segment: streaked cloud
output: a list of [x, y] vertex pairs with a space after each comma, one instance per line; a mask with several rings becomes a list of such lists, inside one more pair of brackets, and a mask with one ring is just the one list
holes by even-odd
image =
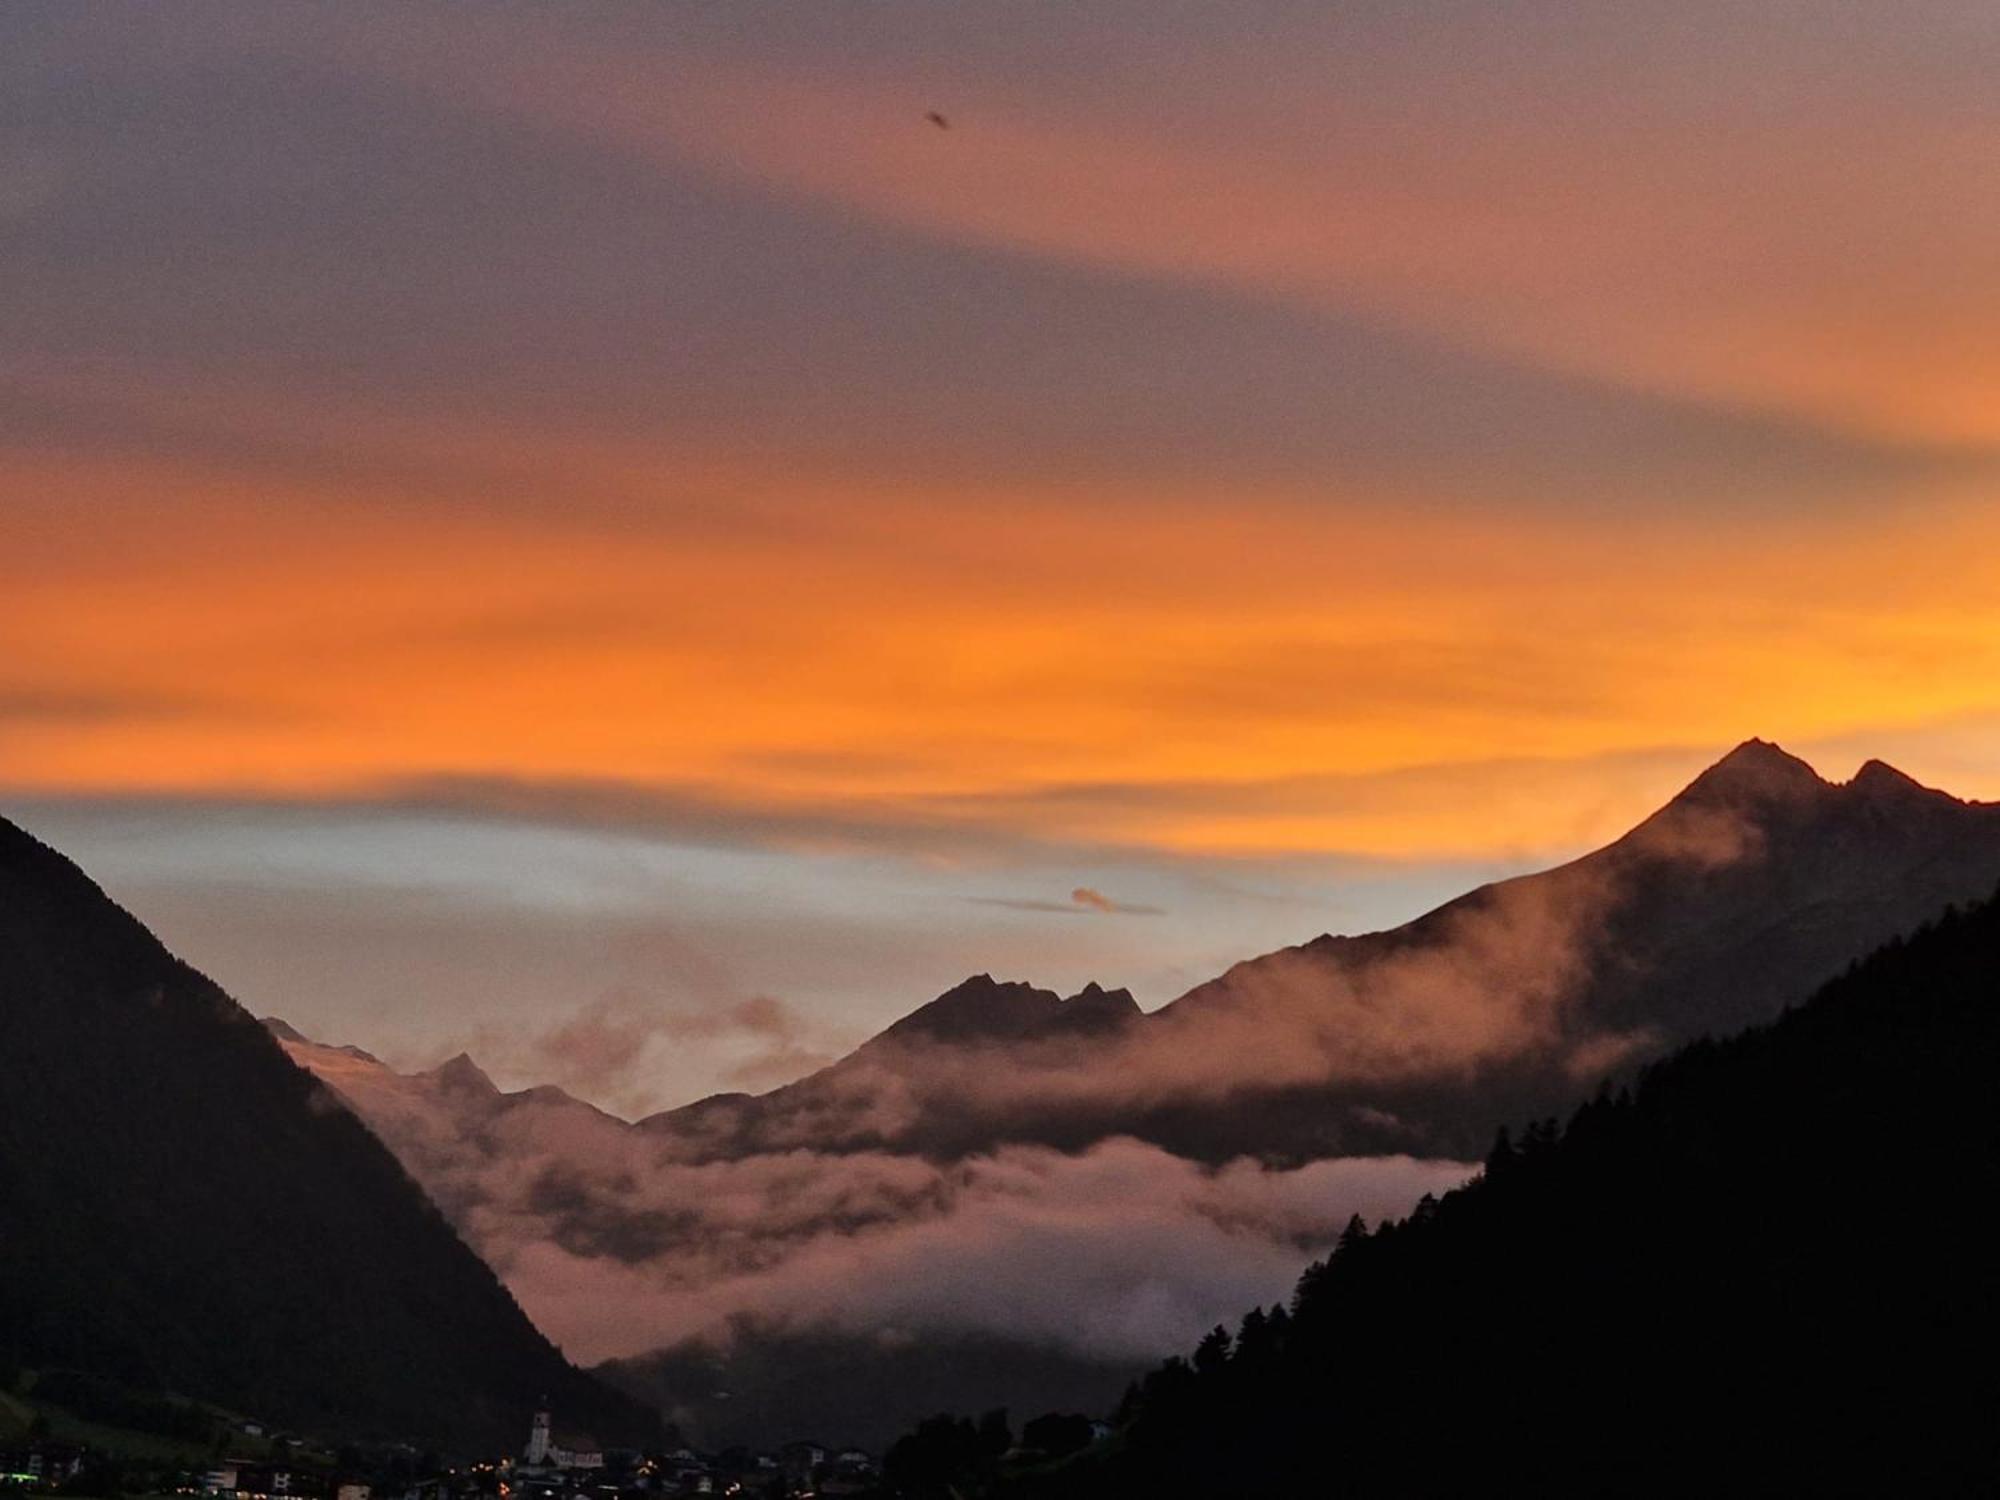
[[2000, 212], [1986, 167], [1999, 125], [1981, 74], [2000, 51], [1993, 20], [1951, 0], [1863, 18], [1771, 13], [1748, 26], [1728, 7], [1554, 6], [1530, 23], [1504, 6], [1459, 6], [1446, 25], [1277, 7], [1218, 54], [1174, 21], [1125, 53], [1082, 95], [1068, 69], [982, 77], [977, 62], [941, 49], [913, 49], [928, 87], [948, 78], [966, 101], [948, 138], [913, 128], [910, 49], [894, 44], [907, 12], [887, 21], [888, 57], [831, 71], [796, 53], [754, 63], [705, 55], [659, 87], [659, 53], [581, 49], [549, 65], [502, 69], [495, 93], [510, 107], [655, 157], [686, 158], [965, 245], [992, 245], [1172, 280], [1221, 283], [1320, 308], [1364, 310], [1641, 388], [1674, 389], [1927, 441], [1993, 443], [1992, 326], [1966, 292], [1985, 272]]

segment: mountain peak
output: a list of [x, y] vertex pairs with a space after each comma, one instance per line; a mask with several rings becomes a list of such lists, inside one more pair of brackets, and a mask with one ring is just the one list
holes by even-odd
[[1879, 759], [1871, 759], [1862, 765], [1847, 785], [1847, 790], [1872, 802], [1941, 802], [1959, 804], [1959, 799], [1938, 789], [1925, 786], [1904, 772]]
[[1675, 799], [1730, 802], [1787, 800], [1824, 791], [1830, 786], [1808, 763], [1771, 742], [1753, 738], [1743, 742], [1703, 772]]
[[1141, 1018], [1143, 1013], [1128, 988], [1107, 989], [1092, 980], [1081, 991], [1063, 1000], [1049, 1022], [1054, 1030], [1066, 1033], [1113, 1031]]
[[1059, 996], [1021, 981], [998, 982], [985, 972], [972, 976], [906, 1016], [881, 1033], [881, 1038], [899, 1037], [905, 1039], [920, 1036], [936, 1041], [961, 1042], [1017, 1039], [1047, 1020], [1061, 1003]]
[[1138, 1004], [1127, 988], [1107, 989], [1094, 980], [1086, 983], [1082, 990], [1064, 999], [1062, 1004], [1065, 1008], [1076, 1007], [1111, 1010], [1138, 1010]]
[[430, 1076], [441, 1086], [448, 1089], [472, 1091], [482, 1093], [496, 1093], [497, 1089], [489, 1077], [471, 1058], [468, 1053], [462, 1051], [432, 1071]]

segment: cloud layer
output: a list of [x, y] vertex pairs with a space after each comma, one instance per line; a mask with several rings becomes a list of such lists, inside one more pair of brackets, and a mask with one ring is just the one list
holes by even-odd
[[572, 1357], [591, 1361], [646, 1352], [691, 1338], [726, 1341], [735, 1319], [878, 1334], [991, 1333], [1095, 1356], [1145, 1358], [1174, 1347], [1248, 1305], [1284, 1296], [1301, 1267], [1356, 1212], [1372, 1219], [1405, 1212], [1422, 1193], [1448, 1190], [1472, 1170], [1466, 1164], [1395, 1157], [1325, 1161], [1283, 1171], [1245, 1161], [1207, 1167], [1132, 1140], [1107, 1140], [1078, 1155], [1020, 1145], [946, 1164], [887, 1152], [771, 1151], [732, 1160], [686, 1161], [682, 1142], [619, 1122], [553, 1090], [502, 1097], [461, 1064], [420, 1078], [395, 1074], [369, 1058], [306, 1043], [287, 1043], [293, 1055], [333, 1084], [431, 1192], [537, 1321]]

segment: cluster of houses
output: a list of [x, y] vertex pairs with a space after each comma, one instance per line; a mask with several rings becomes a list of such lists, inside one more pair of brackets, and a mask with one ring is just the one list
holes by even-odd
[[778, 1497], [864, 1495], [877, 1491], [881, 1471], [873, 1456], [857, 1448], [836, 1448], [806, 1440], [790, 1442], [768, 1454], [739, 1449], [704, 1454], [684, 1445], [656, 1454], [606, 1453], [586, 1436], [556, 1431], [547, 1411], [536, 1412], [521, 1458], [479, 1468], [497, 1475], [502, 1500], [633, 1500], [637, 1497], [668, 1496]]
[[[283, 1458], [284, 1441], [273, 1441], [274, 1456], [265, 1459], [223, 1458], [163, 1486], [198, 1500], [650, 1500], [689, 1496], [735, 1497], [739, 1500], [794, 1500], [807, 1496], [862, 1496], [878, 1493], [882, 1474], [874, 1457], [861, 1450], [796, 1440], [766, 1454], [739, 1448], [708, 1454], [683, 1445], [662, 1452], [606, 1451], [587, 1436], [557, 1430], [547, 1410], [535, 1413], [521, 1454], [411, 1481], [367, 1483], [336, 1478], [324, 1466]], [[0, 1450], [0, 1489], [56, 1490], [81, 1471], [88, 1455], [81, 1446], [40, 1442], [15, 1450]], [[262, 1436], [251, 1424], [241, 1424], [246, 1435]]]

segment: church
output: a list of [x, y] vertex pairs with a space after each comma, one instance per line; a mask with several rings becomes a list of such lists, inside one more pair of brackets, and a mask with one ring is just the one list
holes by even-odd
[[604, 1455], [594, 1440], [579, 1434], [555, 1434], [552, 1428], [550, 1411], [545, 1409], [534, 1412], [529, 1438], [520, 1467], [525, 1472], [598, 1469], [604, 1466]]

